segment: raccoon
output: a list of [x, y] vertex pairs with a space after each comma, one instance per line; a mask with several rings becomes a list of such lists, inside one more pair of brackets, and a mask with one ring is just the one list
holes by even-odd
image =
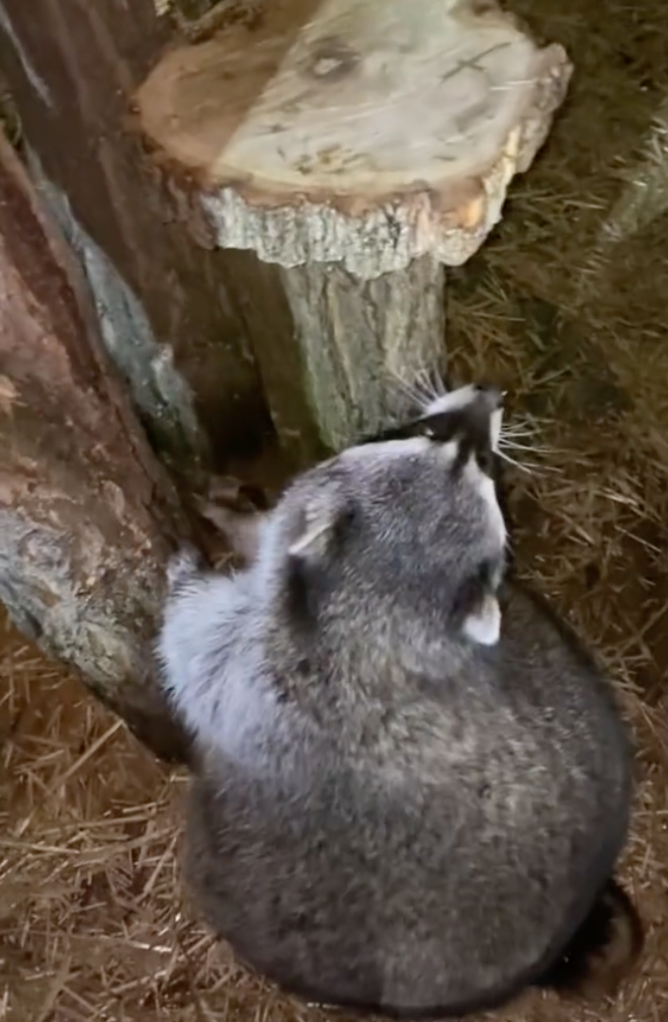
[[438, 1018], [500, 1006], [529, 985], [565, 987], [583, 982], [589, 960], [608, 940], [615, 911], [629, 921], [629, 960], [639, 949], [638, 919], [611, 877], [627, 834], [632, 787], [632, 749], [606, 678], [582, 643], [541, 598], [506, 573], [507, 532], [492, 476], [501, 422], [501, 397], [495, 389], [470, 386], [437, 398], [410, 423], [356, 445], [294, 479], [271, 512], [258, 515], [255, 535], [246, 521], [241, 542], [249, 557], [246, 569], [227, 577], [208, 572], [188, 553], [174, 561], [158, 649], [168, 693], [177, 713], [192, 732], [196, 751], [187, 812], [185, 875], [205, 919], [246, 965], [308, 1001], [401, 1017]]

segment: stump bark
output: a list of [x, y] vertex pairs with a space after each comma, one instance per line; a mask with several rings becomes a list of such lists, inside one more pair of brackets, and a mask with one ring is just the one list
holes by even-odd
[[571, 67], [560, 45], [540, 49], [490, 0], [274, 0], [243, 7], [225, 2], [192, 42], [167, 51], [136, 94], [140, 125], [158, 161], [168, 162], [177, 178], [197, 183], [214, 242], [223, 248], [244, 249], [277, 266], [294, 323], [293, 349], [277, 352], [271, 344], [255, 349], [274, 419], [280, 424], [292, 419], [283, 388], [273, 386], [275, 360], [285, 357], [300, 375], [300, 387], [324, 445], [337, 450], [361, 430], [375, 430], [404, 407], [396, 376], [409, 385], [421, 371], [439, 369], [443, 352], [443, 265], [460, 265], [477, 250], [500, 217], [510, 179], [529, 167], [565, 94]]
[[102, 700], [118, 712], [142, 741], [164, 758], [181, 760], [187, 755], [187, 739], [171, 718], [153, 676], [151, 645], [159, 613], [165, 561], [178, 536], [188, 536], [189, 528], [172, 485], [152, 453], [100, 341], [90, 294], [57, 227], [46, 215], [21, 163], [0, 135], [0, 597], [17, 626], [47, 653], [69, 664]]

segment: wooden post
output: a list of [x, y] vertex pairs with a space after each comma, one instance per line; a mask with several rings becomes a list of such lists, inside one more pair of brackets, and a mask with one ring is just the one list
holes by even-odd
[[512, 175], [527, 169], [547, 134], [553, 113], [561, 102], [572, 70], [560, 45], [539, 50], [491, 0], [269, 0], [246, 7], [221, 3], [217, 22], [207, 19], [206, 31], [190, 33], [197, 43], [174, 47], [164, 55], [136, 94], [139, 121], [158, 161], [168, 162], [177, 181], [197, 184], [214, 242], [224, 248], [250, 250], [266, 263], [276, 264], [294, 324], [293, 337], [281, 346], [253, 341], [274, 421], [299, 431], [285, 387], [274, 385], [276, 360], [286, 360], [300, 376], [300, 390], [325, 446], [338, 449], [360, 430], [373, 430], [403, 409], [397, 377], [410, 385], [420, 371], [438, 369], [443, 355], [443, 265], [460, 265], [477, 250], [499, 218]]
[[170, 717], [152, 675], [151, 645], [159, 612], [166, 559], [178, 536], [187, 537], [189, 528], [168, 477], [151, 452], [100, 341], [92, 302], [69, 250], [52, 221], [45, 214], [24, 169], [4, 139], [0, 135], [0, 596], [17, 626], [47, 653], [74, 667], [93, 691], [125, 719], [134, 732], [161, 757], [183, 759], [187, 749], [186, 738]]

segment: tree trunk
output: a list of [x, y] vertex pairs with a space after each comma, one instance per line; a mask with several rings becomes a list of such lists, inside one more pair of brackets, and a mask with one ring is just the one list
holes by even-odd
[[[386, 273], [362, 283], [341, 265], [313, 264], [281, 271], [282, 280], [295, 324], [294, 334], [302, 365], [302, 385], [323, 441], [329, 449], [340, 450], [361, 435], [375, 433], [387, 426], [389, 416], [398, 417], [412, 407], [408, 391], [420, 373], [443, 373], [445, 365], [445, 317], [443, 268], [429, 254], [413, 261], [406, 270]], [[275, 387], [266, 389], [276, 407], [284, 392]], [[269, 353], [263, 353], [259, 363], [264, 366]]]
[[151, 643], [157, 621], [166, 558], [178, 535], [188, 536], [188, 526], [171, 483], [153, 455], [99, 339], [91, 298], [58, 228], [44, 212], [22, 164], [0, 136], [0, 596], [14, 622], [45, 651], [74, 667], [98, 696], [123, 716], [133, 731], [159, 755], [176, 760], [185, 757], [187, 742], [167, 711], [152, 673]]
[[[94, 0], [0, 0], [0, 62], [21, 118], [31, 171], [83, 265], [94, 297], [104, 345], [127, 382], [136, 408], [155, 446], [183, 464], [222, 465], [230, 452], [259, 443], [269, 424], [255, 360], [222, 255], [197, 242], [197, 211], [183, 195], [173, 196], [165, 173], [148, 162], [137, 137], [128, 129], [132, 91], [164, 45], [171, 24], [157, 13], [153, 0]], [[183, 221], [191, 221], [191, 231], [184, 230]]]

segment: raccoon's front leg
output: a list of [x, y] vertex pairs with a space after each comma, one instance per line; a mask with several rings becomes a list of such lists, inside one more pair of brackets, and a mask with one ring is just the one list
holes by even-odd
[[173, 595], [179, 588], [201, 576], [206, 567], [203, 555], [192, 544], [184, 544], [178, 551], [171, 556], [168, 562], [166, 572], [169, 596]]
[[258, 554], [262, 533], [270, 513], [259, 511], [236, 511], [211, 501], [200, 500], [198, 504], [198, 508], [203, 517], [207, 518], [225, 537], [233, 553], [241, 558], [249, 565], [254, 562]]
[[247, 623], [254, 605], [254, 594], [250, 585], [248, 572], [242, 571], [230, 576], [210, 569], [192, 548], [185, 548], [172, 558], [168, 567], [169, 591], [163, 610], [163, 621], [154, 647], [161, 668], [162, 686], [179, 719], [196, 739], [217, 740], [228, 725], [225, 708], [237, 679], [241, 675], [231, 667], [243, 646]]

